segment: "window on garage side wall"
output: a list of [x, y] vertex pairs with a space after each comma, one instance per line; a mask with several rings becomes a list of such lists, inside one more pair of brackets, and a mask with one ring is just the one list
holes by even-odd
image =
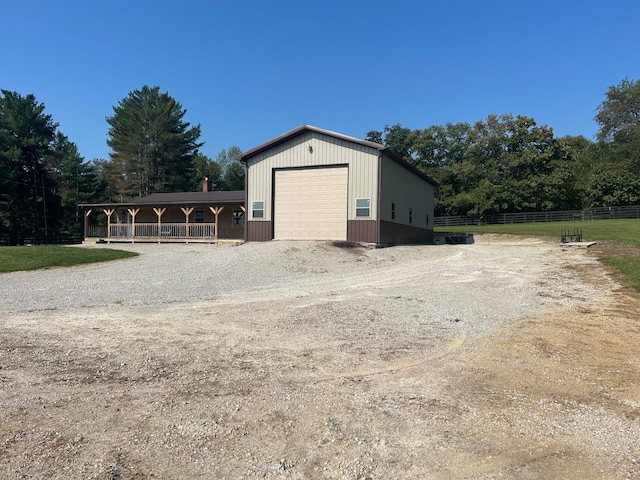
[[370, 199], [356, 199], [356, 217], [370, 217]]
[[264, 201], [255, 201], [253, 202], [252, 203], [252, 218], [264, 218]]

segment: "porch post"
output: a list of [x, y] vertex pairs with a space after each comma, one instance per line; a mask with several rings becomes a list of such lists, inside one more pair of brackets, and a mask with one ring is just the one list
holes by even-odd
[[88, 235], [88, 220], [89, 216], [92, 212], [92, 209], [87, 209], [85, 210], [84, 221], [84, 228], [83, 232], [84, 234], [84, 238], [86, 239]]
[[104, 208], [103, 210], [105, 214], [106, 214], [108, 219], [107, 222], [107, 243], [110, 243], [110, 235], [111, 215], [114, 213], [115, 209]]
[[194, 211], [194, 207], [188, 207], [186, 208], [182, 207], [181, 209], [184, 214], [185, 214], [186, 220], [185, 219], [186, 227], [186, 243], [188, 243], [189, 239], [189, 215]]
[[161, 218], [164, 213], [165, 213], [166, 209], [167, 208], [153, 208], [153, 210], [156, 214], [158, 218], [158, 243], [161, 243], [162, 232], [161, 229]]
[[131, 239], [132, 243], [135, 243], [135, 218], [137, 214], [140, 210], [140, 208], [136, 209], [130, 208], [131, 209], [127, 209], [127, 210], [132, 217], [132, 234]]
[[215, 207], [209, 206], [210, 210], [214, 213], [215, 217], [215, 223], [214, 240], [217, 241], [218, 239], [218, 229], [219, 223], [218, 219], [219, 217], [219, 213], [225, 208], [223, 207]]

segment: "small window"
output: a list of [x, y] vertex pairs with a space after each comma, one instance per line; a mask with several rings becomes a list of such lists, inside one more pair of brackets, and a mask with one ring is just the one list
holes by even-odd
[[356, 199], [356, 217], [370, 217], [370, 199]]
[[205, 212], [203, 211], [195, 211], [194, 215], [195, 221], [195, 223], [204, 223], [205, 217]]
[[395, 208], [395, 203], [392, 203], [391, 206], [391, 219], [394, 220], [395, 220], [395, 213], [396, 215]]
[[410, 207], [409, 212], [409, 223], [412, 224], [412, 210]]
[[264, 202], [262, 201], [256, 201], [252, 203], [252, 217], [255, 218], [264, 218]]
[[428, 227], [429, 223], [429, 216], [430, 215], [426, 214], [426, 224]]
[[241, 210], [233, 210], [232, 219], [232, 225], [242, 225], [243, 223], [244, 212]]

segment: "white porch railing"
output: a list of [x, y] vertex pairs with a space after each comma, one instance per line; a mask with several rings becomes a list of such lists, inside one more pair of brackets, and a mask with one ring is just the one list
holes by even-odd
[[93, 238], [106, 237], [107, 235], [107, 226], [99, 225], [88, 225], [87, 228], [87, 232], [84, 237], [95, 237]]
[[183, 223], [163, 223], [159, 225], [156, 223], [135, 223], [135, 231], [132, 237], [132, 224], [119, 223], [115, 224], [111, 223], [108, 238], [117, 239], [200, 239], [206, 239], [215, 238], [215, 223], [199, 223], [189, 224], [187, 229], [187, 224]]

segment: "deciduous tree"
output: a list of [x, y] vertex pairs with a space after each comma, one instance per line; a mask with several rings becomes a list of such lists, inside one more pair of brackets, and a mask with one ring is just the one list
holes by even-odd
[[195, 173], [193, 181], [193, 190], [197, 191], [201, 188], [203, 179], [207, 177], [213, 190], [220, 190], [223, 181], [222, 178], [221, 166], [213, 159], [201, 153], [199, 153], [194, 156], [194, 169]]
[[622, 141], [627, 141], [631, 138], [635, 140], [638, 136], [640, 127], [640, 81], [635, 81], [625, 78], [617, 85], [610, 85], [605, 95], [605, 99], [598, 107], [598, 111], [595, 118], [600, 127], [597, 137], [599, 141], [609, 142]]
[[245, 190], [245, 172], [244, 165], [237, 161], [227, 166], [224, 176], [224, 185], [223, 189], [231, 191], [238, 190]]
[[237, 146], [232, 146], [227, 149], [223, 149], [216, 157], [216, 162], [220, 165], [222, 181], [221, 184], [220, 189], [229, 191], [236, 190], [244, 190], [245, 186], [245, 175], [244, 166], [236, 160], [236, 157], [242, 153], [241, 149]]
[[411, 161], [413, 156], [413, 138], [411, 129], [404, 127], [400, 124], [396, 124], [392, 126], [386, 125], [382, 131], [373, 130], [366, 133], [366, 140], [382, 144], [386, 146], [395, 153], [407, 161]]
[[[609, 176], [605, 182], [598, 182], [597, 185], [620, 183], [612, 179], [621, 177], [618, 174], [636, 177], [640, 176], [640, 81], [634, 81], [626, 78], [617, 85], [611, 85], [605, 94], [605, 100], [599, 105], [595, 119], [600, 128], [596, 137], [603, 146], [610, 165], [609, 173], [617, 175]], [[631, 199], [638, 195], [626, 195], [616, 196], [621, 203], [625, 197]], [[627, 182], [623, 182], [626, 186], [620, 185], [624, 191], [628, 188]], [[601, 198], [612, 198], [609, 194]], [[596, 198], [590, 193], [591, 198]]]

